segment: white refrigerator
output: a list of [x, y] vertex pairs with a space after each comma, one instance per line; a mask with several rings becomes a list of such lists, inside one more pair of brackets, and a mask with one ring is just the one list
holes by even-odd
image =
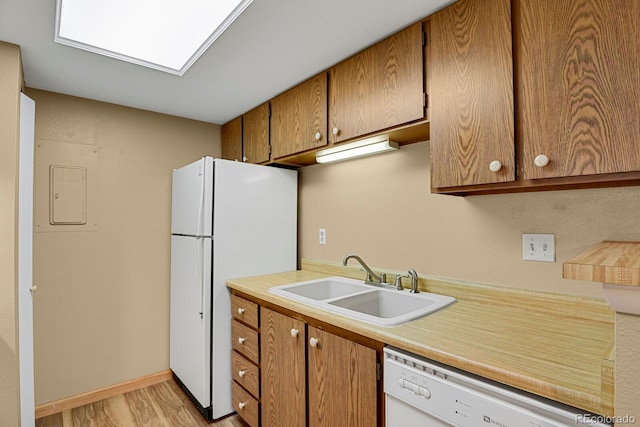
[[230, 293], [225, 284], [227, 279], [295, 270], [297, 258], [297, 171], [204, 157], [193, 163], [173, 171], [172, 189], [171, 283], [170, 306], [170, 367], [177, 381], [189, 395], [202, 414], [209, 420], [218, 419], [233, 412], [231, 397], [231, 324]]

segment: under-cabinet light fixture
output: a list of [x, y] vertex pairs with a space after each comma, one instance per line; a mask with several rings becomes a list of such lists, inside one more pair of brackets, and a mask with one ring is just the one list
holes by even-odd
[[316, 152], [316, 163], [327, 163], [340, 161], [395, 150], [399, 148], [399, 144], [389, 140], [388, 135], [382, 135], [340, 145]]

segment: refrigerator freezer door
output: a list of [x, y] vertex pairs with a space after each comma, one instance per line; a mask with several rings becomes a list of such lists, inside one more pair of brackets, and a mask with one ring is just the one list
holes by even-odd
[[170, 345], [170, 366], [172, 370], [198, 401], [203, 408], [209, 407], [211, 403], [210, 367], [211, 319], [211, 258], [212, 244], [211, 239], [180, 236], [172, 236], [171, 245]]
[[172, 234], [195, 236], [212, 236], [212, 228], [213, 172], [213, 158], [205, 157], [198, 161], [173, 171], [172, 188]]

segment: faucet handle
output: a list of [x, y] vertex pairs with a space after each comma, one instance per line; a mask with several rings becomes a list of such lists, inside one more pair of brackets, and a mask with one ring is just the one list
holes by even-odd
[[372, 277], [370, 272], [369, 272], [363, 268], [361, 268], [360, 271], [365, 272], [366, 272], [366, 277], [365, 281], [368, 282], [372, 281]]
[[407, 278], [411, 277], [407, 274], [408, 275], [397, 275], [396, 274], [394, 287], [398, 290], [400, 291], [404, 290], [404, 288], [402, 284], [402, 278]]
[[[365, 281], [368, 282], [373, 282], [374, 280], [371, 272], [368, 271], [363, 268], [360, 269], [360, 270], [367, 273]], [[380, 283], [386, 283], [386, 273], [380, 273], [379, 276], [380, 279]]]

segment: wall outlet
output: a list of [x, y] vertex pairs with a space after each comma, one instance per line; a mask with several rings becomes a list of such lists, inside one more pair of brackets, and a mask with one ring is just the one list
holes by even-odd
[[320, 228], [319, 231], [319, 244], [324, 245], [326, 244], [326, 229], [322, 228]]
[[523, 246], [523, 260], [550, 262], [555, 262], [555, 234], [523, 234], [522, 242]]

